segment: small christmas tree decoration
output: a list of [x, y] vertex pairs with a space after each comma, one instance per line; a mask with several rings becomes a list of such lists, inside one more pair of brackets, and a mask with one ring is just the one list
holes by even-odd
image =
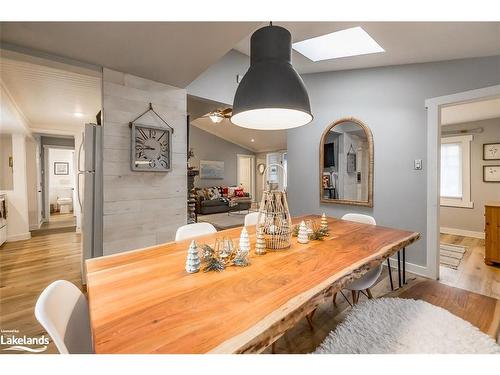
[[198, 251], [198, 247], [197, 246], [196, 241], [192, 241], [189, 247], [186, 261], [186, 265], [185, 268], [188, 273], [195, 273], [199, 271], [201, 262]]
[[325, 213], [323, 213], [321, 218], [320, 225], [320, 229], [325, 232], [328, 231], [328, 224], [327, 219]]
[[264, 231], [263, 227], [259, 226], [256, 239], [255, 252], [258, 255], [262, 255], [266, 254], [266, 245]]
[[300, 224], [299, 228], [298, 237], [298, 242], [302, 244], [307, 244], [309, 241], [308, 229], [304, 221], [303, 220]]
[[245, 253], [248, 254], [250, 250], [250, 242], [248, 233], [246, 227], [243, 227], [243, 228], [240, 235], [239, 246], [239, 250], [237, 250], [241, 253]]
[[249, 238], [248, 233], [245, 227], [243, 227], [242, 231], [241, 231], [238, 250], [237, 249], [236, 255], [233, 261], [233, 264], [237, 266], [247, 266], [249, 265], [248, 256], [250, 249], [250, 242]]

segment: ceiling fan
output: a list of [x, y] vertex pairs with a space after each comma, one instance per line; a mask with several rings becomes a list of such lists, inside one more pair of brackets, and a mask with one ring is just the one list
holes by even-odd
[[230, 118], [232, 115], [232, 108], [228, 107], [230, 108], [222, 109], [218, 109], [214, 111], [212, 111], [208, 113], [201, 117], [206, 117], [210, 118], [211, 121], [216, 124], [221, 122], [226, 118]]

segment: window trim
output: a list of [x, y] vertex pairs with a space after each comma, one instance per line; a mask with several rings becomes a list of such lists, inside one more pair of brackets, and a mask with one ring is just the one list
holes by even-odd
[[[458, 198], [442, 197], [440, 193], [440, 206], [468, 208], [473, 208], [474, 204], [471, 200], [471, 143], [473, 140], [473, 135], [458, 135], [460, 136], [442, 137], [441, 140], [441, 144], [454, 143], [462, 143], [462, 197]], [[441, 150], [440, 146], [439, 150]]]

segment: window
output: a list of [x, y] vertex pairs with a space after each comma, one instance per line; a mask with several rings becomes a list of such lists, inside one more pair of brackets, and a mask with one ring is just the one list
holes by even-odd
[[471, 135], [464, 136], [447, 137], [441, 139], [441, 173], [440, 177], [441, 183], [440, 189], [441, 201], [441, 206], [447, 206], [471, 208], [474, 206], [470, 196], [470, 143], [473, 138]]

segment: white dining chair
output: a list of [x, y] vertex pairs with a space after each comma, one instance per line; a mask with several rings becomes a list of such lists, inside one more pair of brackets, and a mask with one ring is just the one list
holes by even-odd
[[213, 233], [217, 232], [216, 228], [210, 223], [200, 222], [202, 223], [196, 223], [184, 225], [178, 228], [176, 232], [175, 241], [179, 241], [191, 238]]
[[[370, 289], [375, 283], [378, 279], [382, 271], [382, 265], [379, 266], [371, 270], [364, 275], [360, 278], [354, 281], [347, 286], [346, 289], [350, 290], [352, 294], [353, 304], [354, 304], [358, 301], [360, 292], [366, 291], [367, 296], [369, 299], [373, 298]], [[371, 216], [362, 214], [350, 213], [343, 216], [342, 219], [371, 225], [376, 225], [376, 220]], [[334, 304], [335, 300], [336, 295], [334, 295]]]
[[259, 212], [253, 212], [246, 214], [244, 220], [244, 226], [246, 227], [248, 226], [257, 225]]
[[86, 299], [82, 292], [72, 283], [64, 280], [58, 280], [46, 287], [37, 300], [35, 307], [35, 317], [52, 339], [58, 350], [62, 354], [88, 354], [93, 352], [89, 316], [88, 304]]

